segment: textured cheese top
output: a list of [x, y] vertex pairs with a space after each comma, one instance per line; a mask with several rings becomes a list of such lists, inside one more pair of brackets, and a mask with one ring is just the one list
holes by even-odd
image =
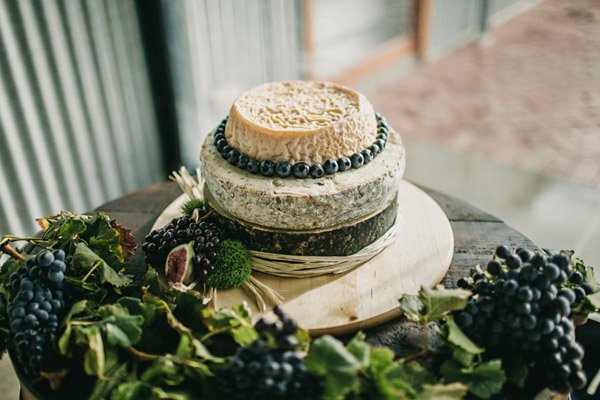
[[271, 229], [281, 229], [285, 231], [303, 231], [319, 229], [328, 229], [372, 216], [386, 208], [395, 199], [405, 166], [405, 151], [399, 136], [391, 130], [386, 148], [381, 154], [368, 164], [358, 169], [353, 169], [316, 179], [289, 179], [274, 177], [268, 178], [245, 171], [231, 165], [222, 158], [213, 143], [213, 134], [208, 135], [201, 150], [201, 174], [213, 200], [230, 215], [241, 221]]
[[266, 84], [247, 91], [236, 99], [230, 111], [225, 131], [225, 137], [231, 146], [250, 157], [260, 161], [269, 160], [276, 162], [286, 160], [292, 163], [302, 161], [309, 164], [351, 155], [368, 147], [375, 141], [377, 130], [376, 119], [372, 105], [363, 95], [349, 88], [329, 82], [303, 81], [283, 81]]

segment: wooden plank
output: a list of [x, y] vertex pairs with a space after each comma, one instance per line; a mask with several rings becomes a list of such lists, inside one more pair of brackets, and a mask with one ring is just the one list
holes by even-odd
[[484, 222], [502, 222], [500, 219], [461, 200], [427, 187], [420, 186], [422, 190], [423, 190], [436, 200], [436, 201], [444, 211], [450, 221], [468, 221], [475, 222], [479, 221]]

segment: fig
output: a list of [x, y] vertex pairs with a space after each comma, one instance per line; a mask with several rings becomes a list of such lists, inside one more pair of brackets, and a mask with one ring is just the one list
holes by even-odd
[[168, 281], [172, 284], [189, 284], [193, 279], [193, 262], [194, 252], [192, 242], [179, 245], [174, 248], [168, 253], [165, 264], [165, 273]]

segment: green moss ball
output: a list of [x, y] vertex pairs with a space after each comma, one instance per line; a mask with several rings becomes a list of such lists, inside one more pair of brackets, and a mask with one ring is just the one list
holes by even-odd
[[204, 205], [204, 201], [200, 199], [190, 199], [192, 200], [188, 200], [181, 208], [181, 212], [185, 215], [188, 216], [192, 216], [193, 212], [195, 209], [199, 209], [200, 212], [202, 212]]
[[213, 287], [219, 290], [225, 290], [241, 286], [249, 277], [251, 273], [251, 263], [249, 251], [240, 241], [228, 240], [222, 241], [217, 251], [217, 258], [214, 271], [209, 275], [206, 282], [208, 286]]

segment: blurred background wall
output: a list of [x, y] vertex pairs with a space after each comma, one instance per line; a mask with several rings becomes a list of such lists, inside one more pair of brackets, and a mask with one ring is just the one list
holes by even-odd
[[182, 162], [189, 166], [196, 164], [201, 141], [208, 131], [224, 117], [237, 93], [261, 83], [284, 79], [327, 79], [348, 83], [372, 77], [392, 64], [439, 57], [451, 50], [481, 36], [492, 18], [527, 2], [515, 0], [279, 0], [86, 0], [78, 1], [0, 0], [0, 233], [26, 233], [34, 231], [33, 218], [63, 210], [87, 211], [128, 191], [165, 179], [170, 169]]

